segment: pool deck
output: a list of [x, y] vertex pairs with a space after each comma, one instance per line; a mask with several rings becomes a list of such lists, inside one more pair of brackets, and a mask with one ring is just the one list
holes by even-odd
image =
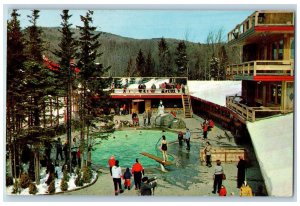
[[[203, 149], [205, 142], [202, 140], [199, 127], [203, 120], [195, 115], [193, 118], [183, 119], [188, 126], [192, 134], [191, 141], [191, 150], [187, 151], [185, 147], [179, 148], [176, 142], [167, 151], [176, 155], [177, 162], [175, 166], [171, 168], [169, 172], [163, 172], [159, 170], [159, 165], [155, 168], [145, 168], [145, 175], [149, 177], [157, 176], [158, 185], [155, 191], [155, 196], [161, 200], [161, 198], [172, 197], [172, 201], [182, 200], [182, 197], [190, 196], [188, 201], [205, 199], [218, 196], [218, 194], [211, 193], [213, 184], [213, 176], [215, 163], [213, 161], [213, 167], [206, 167], [205, 164], [201, 164], [199, 158], [199, 149]], [[64, 193], [64, 195], [72, 195], [72, 201], [77, 196], [86, 195], [96, 201], [104, 201], [108, 200], [113, 201], [118, 201], [119, 198], [125, 198], [132, 197], [139, 198], [136, 200], [142, 200], [142, 197], [138, 197], [139, 195], [137, 190], [134, 190], [134, 186], [129, 190], [124, 190], [126, 191], [115, 198], [114, 193], [113, 182], [108, 170], [109, 169], [103, 169], [99, 171], [98, 181], [91, 186], [80, 190]], [[222, 163], [227, 179], [223, 183], [227, 189], [227, 197], [233, 192], [235, 197], [230, 198], [238, 198], [239, 194], [239, 190], [236, 186], [236, 178], [237, 170], [236, 166], [237, 162], [232, 163]], [[208, 139], [213, 147], [219, 147], [223, 145], [242, 148], [236, 145], [233, 140], [224, 137], [225, 130], [222, 129], [216, 124], [212, 131], [208, 132]], [[256, 161], [253, 161], [246, 174], [248, 183], [254, 192], [257, 190], [258, 186], [264, 184], [259, 167]], [[114, 120], [130, 120], [132, 115], [124, 115], [120, 116], [116, 115]], [[215, 138], [218, 136], [225, 138]], [[132, 177], [132, 185], [134, 184]], [[120, 165], [123, 171], [122, 165]], [[140, 118], [141, 123], [142, 118]]]

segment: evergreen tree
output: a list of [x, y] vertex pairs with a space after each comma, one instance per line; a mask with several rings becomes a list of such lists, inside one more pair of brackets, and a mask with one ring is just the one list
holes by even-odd
[[[108, 91], [103, 90], [109, 88], [111, 84], [111, 79], [101, 78], [97, 78], [102, 76], [110, 67], [105, 68], [101, 63], [97, 63], [97, 59], [103, 54], [98, 51], [101, 45], [98, 39], [101, 33], [95, 34], [96, 27], [92, 26], [91, 27], [93, 11], [88, 11], [85, 16], [80, 16], [83, 26], [76, 26], [80, 29], [79, 46], [79, 59], [78, 66], [81, 70], [79, 74], [79, 80], [81, 87], [80, 115], [81, 127], [81, 133], [80, 150], [82, 155], [86, 148], [87, 156], [87, 162], [90, 162], [91, 154], [90, 156], [91, 148], [91, 141], [89, 135], [91, 126], [96, 126], [95, 123], [97, 120], [101, 121], [108, 122], [108, 118], [101, 111], [99, 114], [99, 108], [108, 108], [110, 96]], [[81, 164], [83, 168], [85, 164]], [[95, 117], [100, 116], [100, 119]], [[82, 160], [85, 158], [81, 158]]]
[[140, 49], [137, 56], [136, 61], [136, 66], [137, 76], [141, 76], [144, 77], [145, 75], [145, 70], [146, 62], [144, 56], [144, 55], [141, 49]]
[[185, 41], [180, 41], [178, 44], [176, 53], [175, 53], [177, 57], [176, 56], [175, 62], [177, 66], [177, 76], [186, 76], [188, 72], [187, 71], [187, 65], [188, 61], [187, 57], [186, 46], [184, 42]]
[[171, 59], [171, 57], [167, 43], [163, 37], [162, 37], [160, 41], [158, 43], [158, 47], [159, 65], [159, 70], [163, 77], [164, 76], [172, 76]]
[[126, 72], [125, 76], [131, 77], [135, 73], [135, 69], [133, 60], [130, 56], [128, 63], [127, 64]]
[[[66, 96], [67, 98], [67, 136], [68, 141], [71, 142], [71, 109], [72, 101], [71, 103], [72, 91], [72, 86], [74, 83], [74, 77], [75, 77], [74, 73], [75, 65], [70, 62], [76, 55], [77, 43], [75, 39], [73, 38], [74, 32], [71, 31], [72, 24], [69, 23], [69, 19], [73, 16], [69, 14], [69, 10], [63, 10], [61, 15], [62, 21], [61, 26], [63, 27], [59, 30], [62, 35], [61, 41], [58, 45], [60, 49], [54, 52], [55, 55], [60, 58], [59, 64], [60, 68], [59, 73], [57, 73], [57, 81], [56, 83], [59, 89], [60, 87], [60, 92], [61, 96]], [[68, 149], [71, 151], [71, 148]], [[71, 144], [68, 145], [71, 146]], [[68, 155], [71, 156], [71, 154]], [[68, 158], [71, 159], [71, 157]]]
[[55, 82], [51, 71], [43, 65], [43, 60], [42, 53], [44, 50], [44, 43], [41, 38], [42, 34], [42, 30], [37, 25], [37, 21], [39, 17], [39, 10], [33, 10], [32, 15], [28, 17], [31, 24], [26, 31], [28, 34], [28, 40], [26, 43], [26, 50], [28, 59], [25, 63], [25, 77], [24, 83], [26, 86], [23, 93], [27, 98], [25, 105], [28, 115], [28, 132], [25, 137], [25, 143], [31, 143], [34, 154], [34, 171], [30, 171], [29, 173], [34, 175], [36, 183], [39, 184], [40, 157], [40, 153], [43, 143], [54, 141], [50, 138], [54, 136], [54, 129], [49, 127], [48, 128], [46, 110], [49, 98], [49, 95], [53, 95], [56, 88], [54, 84]]
[[11, 14], [11, 20], [7, 22], [7, 84], [6, 119], [6, 126], [7, 136], [6, 141], [9, 154], [9, 159], [8, 161], [9, 165], [8, 172], [9, 176], [13, 176], [16, 177], [16, 162], [13, 163], [13, 160], [19, 160], [16, 157], [15, 148], [18, 148], [17, 144], [16, 139], [21, 133], [22, 129], [22, 125], [25, 121], [25, 117], [24, 113], [23, 102], [24, 98], [23, 94], [24, 86], [24, 62], [26, 61], [26, 57], [24, 53], [24, 48], [25, 48], [23, 35], [21, 31], [20, 25], [20, 21], [18, 19], [19, 15], [16, 10], [13, 10]]
[[145, 67], [145, 76], [155, 76], [154, 72], [155, 66], [155, 64], [150, 51], [149, 51], [147, 55], [147, 57]]

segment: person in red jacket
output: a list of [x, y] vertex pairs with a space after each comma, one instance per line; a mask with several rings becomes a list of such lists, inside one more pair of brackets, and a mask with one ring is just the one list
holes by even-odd
[[114, 155], [112, 155], [108, 161], [108, 164], [110, 169], [110, 173], [112, 176], [112, 167], [115, 166], [115, 160], [116, 162]]
[[206, 121], [202, 124], [203, 134], [203, 139], [206, 140], [207, 140], [208, 127], [208, 123], [207, 125]]
[[140, 189], [141, 185], [142, 175], [144, 175], [144, 169], [140, 163], [139, 162], [138, 158], [136, 158], [136, 163], [133, 164], [132, 168], [132, 172], [134, 179], [135, 186], [135, 190]]
[[223, 184], [220, 189], [219, 196], [226, 196], [227, 195], [227, 191], [225, 186]]

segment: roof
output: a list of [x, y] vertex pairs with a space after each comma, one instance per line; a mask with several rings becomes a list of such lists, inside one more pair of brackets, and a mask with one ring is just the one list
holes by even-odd
[[260, 165], [262, 175], [263, 175], [268, 193], [270, 196], [283, 197], [289, 197], [293, 195], [293, 164], [294, 160], [293, 155], [294, 150], [293, 137], [293, 133], [294, 129], [293, 124], [293, 119], [294, 115], [293, 114], [282, 115], [253, 122], [247, 122], [247, 127], [252, 141], [253, 147], [255, 151], [257, 159]]
[[233, 96], [237, 94], [239, 97], [241, 94], [242, 85], [241, 81], [190, 81], [189, 79], [188, 84], [188, 88], [191, 96], [199, 98], [213, 103], [222, 106], [226, 106], [226, 96]]

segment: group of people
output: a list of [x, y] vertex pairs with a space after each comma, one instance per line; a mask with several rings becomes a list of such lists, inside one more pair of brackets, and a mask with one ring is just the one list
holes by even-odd
[[178, 137], [179, 147], [182, 147], [183, 145], [183, 141], [187, 142], [186, 143], [186, 150], [190, 150], [190, 145], [191, 133], [189, 129], [190, 128], [186, 128], [186, 130], [184, 134], [182, 131], [179, 131], [178, 133]]
[[205, 120], [201, 125], [203, 135], [202, 140], [205, 140], [205, 142], [208, 138], [208, 131], [211, 131], [214, 126], [214, 124], [213, 120], [209, 119], [210, 120], [206, 119]]
[[142, 196], [147, 195], [152, 195], [152, 189], [157, 185], [156, 181], [151, 181], [150, 183], [148, 177], [145, 176], [143, 167], [140, 163], [138, 157], [135, 161], [131, 169], [127, 167], [124, 173], [122, 173], [122, 170], [119, 164], [119, 160], [114, 159], [116, 158], [112, 155], [108, 161], [108, 164], [110, 169], [110, 173], [113, 179], [114, 188], [115, 194], [116, 196], [124, 192], [121, 181], [123, 178], [124, 182], [124, 188], [130, 190], [131, 188], [131, 177], [133, 176], [135, 188], [135, 190], [139, 190]]
[[[242, 156], [239, 156], [239, 161], [237, 165], [238, 170], [237, 171], [237, 188], [239, 188], [239, 196], [249, 196], [249, 197], [254, 195], [251, 187], [246, 180], [246, 170], [247, 164], [246, 160], [244, 160]], [[225, 186], [223, 184], [223, 180], [226, 180], [226, 176], [220, 160], [217, 160], [216, 163], [213, 176], [214, 181], [213, 185], [213, 189], [212, 193], [216, 195], [216, 191], [220, 196], [227, 196], [227, 190]], [[258, 188], [258, 190], [255, 194], [257, 196], [266, 196], [266, 194], [263, 190], [263, 186], [261, 184]], [[230, 195], [234, 195], [233, 191]]]

